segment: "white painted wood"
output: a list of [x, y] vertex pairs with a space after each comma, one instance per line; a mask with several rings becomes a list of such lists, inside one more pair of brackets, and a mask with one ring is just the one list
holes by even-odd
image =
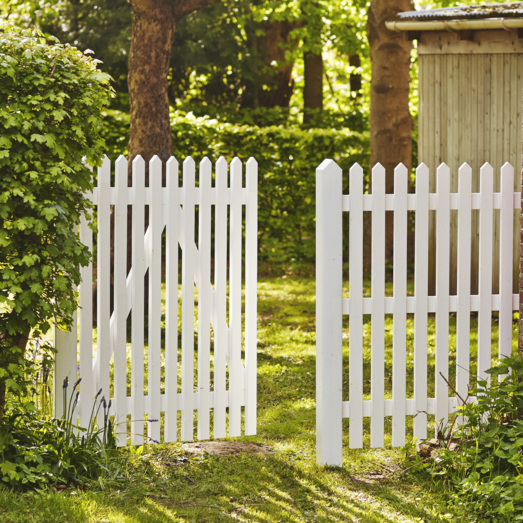
[[54, 340], [57, 351], [55, 358], [55, 365], [53, 377], [53, 390], [54, 394], [53, 403], [54, 413], [55, 417], [61, 417], [64, 413], [63, 390], [64, 379], [68, 377], [68, 385], [66, 395], [68, 403], [69, 402], [74, 384], [77, 380], [77, 312], [73, 313], [73, 323], [70, 331], [63, 331], [57, 327], [54, 328]]
[[472, 170], [468, 164], [463, 164], [459, 170], [458, 189], [459, 200], [457, 245], [458, 249], [457, 268], [457, 299], [456, 332], [456, 389], [463, 399], [467, 396], [470, 379], [470, 322], [471, 302], [470, 298], [471, 292], [471, 250], [472, 240], [471, 236], [472, 224], [471, 204]]
[[215, 249], [214, 256], [215, 260], [214, 275], [214, 307], [216, 319], [214, 333], [214, 386], [215, 398], [213, 435], [215, 439], [226, 437], [226, 409], [228, 401], [228, 394], [226, 388], [226, 357], [228, 350], [227, 302], [227, 235], [228, 167], [225, 159], [221, 156], [216, 164], [216, 182], [215, 233]]
[[158, 156], [154, 156], [149, 163], [149, 177], [152, 200], [149, 206], [149, 228], [151, 236], [151, 250], [149, 254], [149, 282], [148, 289], [149, 293], [148, 338], [148, 394], [151, 399], [150, 409], [147, 418], [159, 421], [148, 423], [148, 437], [155, 441], [160, 441], [160, 405], [161, 383], [161, 261], [162, 247], [161, 243], [163, 230], [161, 200], [162, 176], [162, 162]]
[[127, 399], [127, 366], [126, 343], [127, 311], [127, 290], [126, 286], [127, 272], [127, 185], [128, 169], [127, 160], [124, 156], [120, 156], [115, 163], [115, 177], [116, 199], [114, 210], [114, 308], [113, 314], [115, 322], [113, 341], [114, 363], [114, 392], [116, 439], [117, 446], [123, 446], [127, 444], [127, 418], [125, 414]]
[[362, 411], [363, 389], [363, 312], [362, 308], [363, 292], [363, 206], [362, 202], [363, 190], [363, 169], [356, 163], [350, 170], [350, 181], [351, 209], [349, 217], [349, 293], [350, 297], [349, 330], [349, 396], [351, 404], [351, 414], [349, 430], [349, 448], [361, 448], [363, 444], [363, 422]]
[[165, 425], [164, 442], [177, 442], [178, 388], [178, 281], [178, 243], [180, 206], [178, 181], [179, 183], [179, 168], [178, 161], [172, 156], [166, 164], [166, 186], [169, 197], [168, 204], [164, 206], [166, 213], [166, 300], [165, 323], [165, 395], [168, 399], [165, 411]]
[[477, 371], [479, 380], [489, 377], [484, 373], [491, 365], [491, 347], [492, 337], [491, 333], [492, 321], [491, 315], [492, 311], [491, 305], [492, 287], [492, 233], [493, 211], [492, 207], [493, 177], [493, 168], [487, 162], [481, 167], [480, 176], [480, 182], [481, 204], [479, 220], [479, 276], [478, 289], [479, 299], [478, 322], [478, 348]]
[[258, 218], [257, 214], [258, 204], [258, 165], [255, 159], [251, 157], [246, 163], [246, 186], [247, 192], [245, 234], [245, 361], [245, 435], [256, 435], [257, 405], [257, 262], [258, 240]]
[[195, 182], [195, 164], [193, 159], [189, 157], [183, 162], [183, 184], [184, 190], [182, 203], [183, 207], [183, 233], [185, 244], [182, 250], [182, 383], [183, 405], [181, 423], [181, 437], [183, 441], [193, 440], [193, 421], [194, 417], [193, 410], [195, 406], [193, 402], [194, 375], [194, 266], [196, 262], [195, 254], [191, 246], [194, 238]]
[[448, 380], [449, 325], [449, 266], [450, 246], [449, 241], [450, 219], [450, 169], [443, 163], [437, 168], [437, 196], [438, 206], [436, 218], [436, 228], [437, 232], [436, 243], [436, 307], [435, 330], [436, 339], [435, 370], [436, 422], [436, 426], [440, 423], [446, 424], [448, 417], [448, 388], [441, 374]]
[[212, 171], [212, 164], [208, 158], [204, 158], [200, 164], [199, 173], [199, 184], [200, 190], [198, 236], [199, 264], [198, 311], [198, 390], [199, 394], [197, 438], [201, 440], [210, 438], [210, 336], [211, 290], [211, 211], [210, 194]]
[[[93, 398], [95, 393], [94, 388], [92, 366], [93, 368], [93, 302], [92, 298], [93, 278], [93, 268], [91, 263], [85, 267], [80, 267], [80, 273], [82, 280], [79, 299], [80, 310], [78, 311], [79, 321], [79, 336], [80, 348], [79, 353], [80, 377], [81, 379], [79, 404], [80, 426], [87, 427], [89, 422]], [[93, 232], [89, 225], [92, 219], [87, 219], [85, 214], [81, 216], [80, 227], [80, 241], [87, 246], [91, 254], [93, 249]]]
[[407, 279], [407, 237], [408, 219], [407, 204], [408, 182], [408, 170], [403, 164], [399, 164], [394, 170], [394, 189], [397, 207], [394, 213], [394, 248], [393, 290], [394, 300], [393, 333], [393, 379], [392, 388], [394, 407], [392, 422], [392, 446], [405, 446], [406, 418], [405, 408], [406, 388], [406, 315]]
[[230, 228], [229, 233], [230, 247], [229, 245], [230, 259], [229, 288], [229, 326], [230, 330], [229, 345], [229, 392], [230, 396], [229, 419], [229, 436], [232, 437], [241, 435], [241, 428], [242, 416], [240, 396], [244, 387], [243, 374], [244, 370], [241, 358], [242, 340], [241, 304], [242, 284], [242, 208], [241, 199], [242, 177], [242, 164], [238, 158], [234, 158], [230, 166], [231, 180]]
[[414, 318], [414, 406], [416, 414], [413, 421], [413, 436], [419, 440], [426, 439], [427, 435], [427, 355], [428, 337], [427, 333], [428, 313], [428, 271], [429, 207], [428, 203], [429, 197], [429, 169], [423, 162], [416, 170], [416, 180], [415, 241], [415, 260], [414, 291], [416, 303]]
[[385, 168], [379, 163], [372, 168], [372, 255], [371, 265], [372, 269], [372, 290], [371, 357], [371, 391], [372, 405], [371, 428], [371, 447], [382, 447], [384, 443], [384, 399], [385, 393], [384, 388], [385, 366], [385, 313], [384, 309], [385, 283]]
[[514, 182], [514, 168], [507, 162], [501, 167], [501, 178], [500, 191], [501, 195], [500, 218], [500, 254], [499, 287], [500, 304], [499, 315], [499, 358], [512, 356], [512, 308], [511, 299], [513, 283], [513, 273], [512, 269], [513, 257], [513, 239], [514, 213], [512, 203], [512, 197]]
[[316, 354], [316, 442], [317, 464], [342, 466], [342, 285], [342, 170], [331, 160], [326, 160], [316, 169]]
[[144, 397], [144, 284], [145, 265], [144, 238], [145, 217], [144, 210], [145, 162], [141, 156], [135, 156], [132, 165], [133, 201], [132, 216], [132, 278], [131, 282], [132, 294], [131, 361], [131, 396], [132, 400], [131, 419], [131, 444], [140, 445], [144, 443], [144, 425], [143, 421], [145, 412]]
[[[109, 399], [110, 391], [110, 383], [109, 379], [111, 350], [106, 350], [110, 343], [110, 264], [110, 203], [109, 198], [111, 183], [111, 167], [110, 160], [105, 156], [102, 166], [98, 170], [98, 203], [97, 214], [98, 224], [106, 224], [105, 227], [98, 226], [97, 243], [97, 351], [95, 363], [95, 390], [102, 389], [102, 397]], [[103, 409], [101, 409], [98, 419], [99, 426], [103, 426]]]

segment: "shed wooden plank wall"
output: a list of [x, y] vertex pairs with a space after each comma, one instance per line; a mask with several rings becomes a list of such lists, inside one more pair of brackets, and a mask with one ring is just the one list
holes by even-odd
[[[435, 191], [435, 176], [437, 166], [442, 162], [448, 163], [451, 171], [451, 191], [456, 193], [458, 186], [458, 168], [464, 162], [470, 163], [473, 171], [472, 191], [479, 191], [479, 171], [482, 164], [488, 161], [494, 168], [494, 189], [499, 192], [500, 182], [500, 169], [505, 161], [511, 162], [517, 173], [521, 173], [522, 159], [523, 40], [518, 39], [516, 33], [504, 31], [476, 31], [472, 41], [460, 40], [456, 33], [440, 32], [422, 32], [418, 45], [419, 63], [419, 161], [427, 164], [430, 170], [430, 190]], [[493, 290], [498, 293], [499, 271], [499, 209], [494, 216], [495, 242], [493, 252]], [[474, 211], [473, 223], [472, 288], [472, 293], [477, 293], [478, 247], [477, 237], [478, 211]], [[519, 239], [519, 220], [515, 220], [514, 247], [514, 292], [517, 292]], [[455, 293], [457, 248], [455, 240], [451, 245], [451, 293]], [[451, 217], [451, 237], [456, 238], [456, 216]], [[516, 174], [514, 190], [519, 191], [521, 187], [521, 177]], [[435, 264], [435, 246], [431, 245], [430, 263]], [[434, 276], [429, 290], [434, 292]], [[435, 274], [435, 266], [431, 265], [431, 274]], [[432, 215], [431, 224], [435, 223]]]

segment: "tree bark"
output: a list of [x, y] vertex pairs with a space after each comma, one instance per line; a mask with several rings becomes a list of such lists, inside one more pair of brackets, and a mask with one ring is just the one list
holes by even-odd
[[129, 146], [129, 157], [130, 163], [138, 153], [148, 162], [154, 155], [158, 155], [164, 163], [173, 153], [172, 139], [169, 116], [168, 81], [167, 77], [176, 24], [180, 20], [193, 11], [216, 0], [131, 0], [133, 11], [133, 20], [129, 63], [128, 82], [131, 120]]
[[[386, 21], [395, 20], [398, 12], [414, 10], [412, 0], [371, 0], [368, 11], [367, 32], [370, 48], [370, 54], [372, 71], [371, 78], [370, 113], [370, 168], [379, 162], [386, 168], [386, 193], [392, 193], [394, 188], [394, 168], [402, 162], [410, 172], [412, 151], [412, 120], [409, 110], [410, 56], [412, 44], [404, 38], [404, 33], [389, 31], [385, 25]], [[393, 217], [388, 215], [386, 225], [386, 258], [391, 264], [393, 253]], [[370, 269], [370, 234], [365, 234], [366, 240], [364, 247], [364, 265], [367, 273]], [[370, 224], [366, 222], [366, 232], [370, 232]]]
[[304, 54], [304, 121], [305, 123], [310, 120], [311, 115], [307, 113], [307, 109], [312, 110], [317, 110], [321, 111], [323, 108], [323, 58], [321, 53], [318, 54], [309, 52]]

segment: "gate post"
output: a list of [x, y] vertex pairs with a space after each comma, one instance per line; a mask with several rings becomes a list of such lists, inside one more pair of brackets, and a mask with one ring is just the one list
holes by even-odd
[[316, 443], [317, 463], [321, 465], [342, 466], [342, 242], [343, 238], [342, 233], [342, 170], [333, 160], [324, 160], [316, 171]]
[[69, 380], [69, 386], [66, 392], [68, 399], [71, 394], [72, 387], [77, 378], [77, 310], [73, 314], [73, 323], [70, 331], [63, 331], [55, 326], [54, 331], [54, 343], [56, 349], [53, 384], [53, 407], [54, 417], [59, 418], [64, 414], [63, 389], [63, 381], [67, 376]]

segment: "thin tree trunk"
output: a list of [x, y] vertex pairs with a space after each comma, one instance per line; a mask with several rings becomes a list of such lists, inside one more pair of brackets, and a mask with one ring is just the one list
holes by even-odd
[[[392, 193], [394, 188], [394, 168], [402, 162], [410, 172], [412, 151], [412, 120], [409, 109], [410, 55], [412, 44], [404, 38], [403, 33], [388, 31], [384, 22], [394, 20], [399, 12], [414, 10], [412, 0], [371, 0], [368, 11], [367, 32], [370, 48], [371, 68], [372, 66], [370, 108], [370, 168], [379, 162], [386, 168], [386, 193]], [[386, 258], [391, 264], [393, 255], [393, 217], [388, 215], [386, 225]], [[364, 261], [366, 272], [370, 271], [370, 234], [365, 234], [366, 240], [364, 247]], [[366, 232], [370, 232], [370, 223], [366, 222]]]
[[[353, 92], [356, 97], [361, 94], [362, 84], [362, 77], [361, 73], [357, 72], [351, 72], [349, 81], [350, 83], [350, 87], [351, 95]], [[351, 67], [360, 68], [361, 66], [361, 59], [358, 53], [349, 55], [349, 64]]]
[[[277, 22], [265, 22], [262, 26], [265, 34], [259, 36], [255, 35], [251, 36], [252, 45], [250, 49], [254, 48], [255, 54], [262, 58], [267, 70], [261, 71], [259, 80], [246, 87], [241, 104], [242, 108], [253, 108], [258, 106], [267, 108], [280, 107], [288, 107], [293, 92], [294, 84], [292, 73], [294, 62], [286, 60], [285, 53], [285, 47], [293, 43], [290, 36], [292, 31], [298, 27], [298, 22], [279, 21]], [[263, 84], [265, 89], [260, 89]]]
[[306, 110], [317, 110], [322, 111], [323, 107], [323, 59], [322, 54], [312, 53], [304, 53], [304, 121], [305, 123], [309, 121], [311, 116]]

